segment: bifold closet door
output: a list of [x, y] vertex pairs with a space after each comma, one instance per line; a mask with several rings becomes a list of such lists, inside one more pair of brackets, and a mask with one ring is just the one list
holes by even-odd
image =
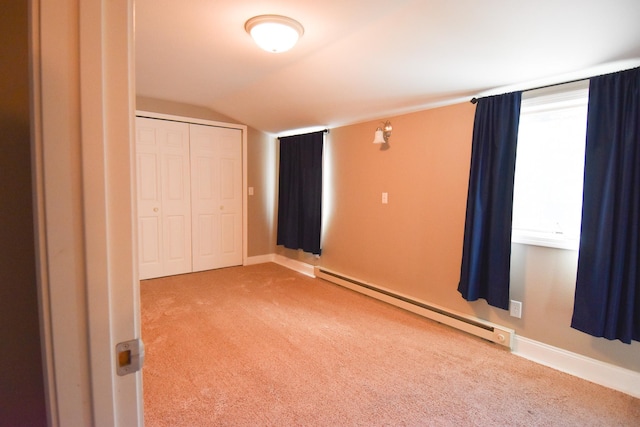
[[184, 123], [136, 117], [137, 196], [138, 200], [139, 273], [140, 279], [144, 279], [192, 272], [190, 186], [189, 125]]
[[192, 208], [192, 219], [193, 271], [198, 271], [240, 265], [242, 263], [242, 130], [191, 124], [190, 129]]

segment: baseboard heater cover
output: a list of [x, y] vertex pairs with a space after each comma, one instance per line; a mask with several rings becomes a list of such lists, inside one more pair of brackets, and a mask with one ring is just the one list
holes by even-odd
[[444, 324], [512, 349], [514, 330], [482, 320], [448, 310], [433, 304], [428, 304], [354, 278], [319, 267], [315, 267], [315, 276], [350, 289], [404, 309], [438, 322]]

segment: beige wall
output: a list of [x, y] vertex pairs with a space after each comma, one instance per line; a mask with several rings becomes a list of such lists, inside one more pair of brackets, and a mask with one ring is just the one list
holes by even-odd
[[[374, 130], [380, 123], [371, 122], [330, 130], [325, 171], [332, 174], [328, 198], [321, 265], [328, 268], [434, 302], [446, 296], [448, 292], [435, 284], [457, 280], [459, 265], [452, 261], [460, 257], [468, 175], [473, 107], [466, 104], [391, 118], [393, 130], [388, 149], [382, 150], [383, 146], [372, 144]], [[384, 206], [381, 202], [381, 192], [388, 192], [389, 203]]]
[[3, 4], [0, 14], [0, 56], [2, 67], [0, 82], [0, 183], [0, 224], [0, 246], [2, 250], [0, 262], [0, 424], [19, 426], [46, 425], [45, 399], [40, 344], [33, 221], [33, 209], [31, 195], [30, 136], [27, 1], [14, 1]]
[[275, 138], [252, 128], [248, 128], [247, 156], [248, 170], [248, 186], [253, 188], [254, 194], [248, 196], [248, 256], [255, 256], [274, 253], [276, 221], [274, 211], [277, 180], [276, 169], [276, 142]]
[[[254, 187], [254, 196], [248, 196], [248, 256], [268, 255], [274, 252], [275, 238], [275, 225], [273, 215], [276, 179], [276, 145], [274, 137], [248, 126], [247, 135], [247, 174], [248, 180], [247, 187]], [[182, 103], [145, 97], [136, 96], [136, 109], [144, 111], [222, 122], [241, 124], [237, 121], [207, 108]]]
[[[523, 315], [521, 319], [510, 317], [508, 312], [488, 306], [483, 300], [471, 304], [463, 300], [457, 290], [460, 269], [473, 122], [474, 106], [469, 102], [390, 118], [394, 131], [387, 151], [371, 143], [378, 121], [332, 129], [327, 140], [325, 156], [325, 173], [331, 185], [325, 188], [330, 203], [325, 205], [327, 220], [324, 224], [323, 253], [318, 263], [324, 267], [395, 291], [411, 297], [479, 317], [514, 329], [518, 335], [640, 372], [640, 343], [626, 344], [588, 336], [569, 327], [572, 312], [577, 253], [572, 251], [513, 244], [511, 298], [523, 301]], [[297, 259], [305, 258], [298, 253], [278, 248], [278, 252]], [[389, 205], [381, 204], [381, 192], [389, 192]]]
[[223, 115], [205, 107], [198, 106], [177, 102], [141, 96], [136, 96], [136, 109], [139, 110], [180, 116], [207, 120], [224, 122], [237, 124], [241, 123], [227, 116]]

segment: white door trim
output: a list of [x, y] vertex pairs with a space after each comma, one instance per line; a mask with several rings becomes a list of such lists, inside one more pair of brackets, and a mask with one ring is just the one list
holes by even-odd
[[248, 163], [247, 156], [247, 125], [223, 122], [173, 115], [153, 112], [142, 110], [136, 110], [136, 116], [189, 123], [218, 127], [222, 127], [242, 130], [242, 194], [243, 192], [242, 201], [243, 204], [242, 209], [242, 241], [243, 265], [246, 265], [248, 257], [248, 193], [247, 189], [248, 177], [247, 167]]
[[116, 374], [115, 344], [140, 337], [136, 250], [132, 161], [134, 153], [132, 144], [135, 97], [133, 63], [133, 0], [30, 0], [31, 41], [32, 141], [38, 284], [48, 419], [50, 425], [139, 426], [143, 425], [141, 372], [121, 377]]

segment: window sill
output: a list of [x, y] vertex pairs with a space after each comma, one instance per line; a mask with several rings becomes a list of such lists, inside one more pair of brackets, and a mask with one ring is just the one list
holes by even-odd
[[515, 243], [553, 248], [578, 251], [579, 247], [579, 239], [573, 239], [565, 237], [561, 235], [551, 233], [517, 230], [513, 229], [511, 243]]

